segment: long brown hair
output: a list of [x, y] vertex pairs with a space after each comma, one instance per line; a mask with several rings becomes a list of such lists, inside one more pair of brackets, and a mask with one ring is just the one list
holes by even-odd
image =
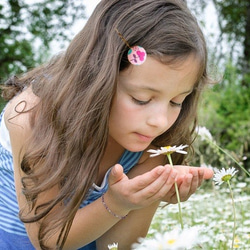
[[[120, 32], [130, 45], [139, 45], [145, 48], [149, 56], [169, 65], [183, 60], [193, 53], [198, 58], [200, 67], [196, 85], [193, 91], [185, 100], [180, 114], [174, 125], [166, 132], [154, 140], [153, 144], [157, 146], [191, 144], [191, 135], [196, 119], [196, 112], [201, 89], [207, 81], [206, 65], [207, 61], [207, 52], [203, 35], [196, 20], [191, 14], [183, 0], [102, 0], [94, 11], [85, 26], [72, 41], [66, 52], [58, 56], [46, 64], [27, 73], [18, 79], [14, 78], [8, 81], [9, 87], [2, 92], [9, 99], [17, 92], [26, 86], [31, 85], [35, 94], [40, 98], [39, 104], [33, 109], [31, 119], [32, 135], [20, 168], [27, 174], [22, 180], [23, 191], [31, 205], [31, 209], [35, 208], [36, 198], [43, 192], [56, 186], [60, 189], [56, 197], [49, 202], [36, 207], [35, 216], [25, 216], [21, 213], [21, 220], [27, 223], [37, 221], [43, 218], [40, 225], [39, 238], [42, 249], [47, 249], [45, 242], [51, 234], [61, 231], [57, 244], [57, 248], [62, 248], [66, 239], [74, 217], [81, 203], [86, 197], [92, 185], [96, 180], [99, 166], [107, 143], [109, 130], [108, 128], [109, 114], [116, 88], [118, 73], [129, 66], [126, 56], [128, 48], [119, 36], [116, 30]], [[174, 162], [180, 164], [184, 158], [176, 158]]]

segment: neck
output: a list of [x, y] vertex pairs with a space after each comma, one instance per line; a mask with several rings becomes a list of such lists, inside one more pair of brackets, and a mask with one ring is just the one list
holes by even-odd
[[102, 181], [105, 174], [110, 167], [114, 166], [118, 162], [122, 155], [124, 151], [124, 148], [119, 144], [111, 137], [109, 135], [108, 143], [103, 157], [100, 164], [98, 178], [97, 185], [100, 185]]

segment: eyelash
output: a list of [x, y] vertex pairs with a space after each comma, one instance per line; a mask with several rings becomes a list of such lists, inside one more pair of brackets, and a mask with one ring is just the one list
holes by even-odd
[[[132, 97], [132, 100], [137, 104], [143, 106], [141, 105], [145, 105], [148, 104], [151, 100], [151, 99], [147, 101], [142, 101]], [[171, 105], [175, 107], [180, 108], [182, 107], [182, 103], [178, 103], [171, 101], [170, 100]]]
[[170, 100], [171, 105], [177, 107], [181, 108], [182, 107], [182, 103], [178, 103], [171, 101]]
[[147, 101], [142, 101], [132, 97], [132, 99], [136, 104], [140, 105], [144, 105], [148, 104], [151, 100], [151, 99]]

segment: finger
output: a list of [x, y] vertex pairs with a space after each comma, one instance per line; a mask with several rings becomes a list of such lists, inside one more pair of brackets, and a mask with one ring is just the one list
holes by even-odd
[[169, 192], [168, 191], [168, 195], [169, 199], [168, 197], [168, 202], [172, 204], [176, 204], [178, 202], [176, 193], [175, 184], [173, 184]]
[[198, 187], [200, 187], [204, 179], [204, 172], [205, 174], [204, 169], [200, 168], [198, 170], [199, 183], [198, 181]]
[[191, 192], [194, 193], [198, 187], [200, 187], [203, 181], [204, 175], [204, 170], [201, 168], [198, 167], [190, 169], [190, 174], [194, 175], [193, 176], [192, 184], [191, 188]]
[[109, 185], [111, 186], [116, 183], [120, 181], [124, 175], [123, 171], [123, 167], [119, 164], [116, 164], [111, 170], [111, 172], [109, 176]]
[[[157, 185], [158, 187], [159, 188], [156, 193], [155, 196], [157, 199], [161, 199], [167, 195], [169, 195], [169, 193], [174, 185], [174, 184], [176, 181], [177, 175], [178, 175], [177, 171], [170, 166], [169, 165], [170, 171], [168, 175], [166, 181], [164, 178], [163, 181], [160, 179], [155, 182], [154, 185]], [[153, 189], [157, 187], [152, 186]], [[173, 191], [173, 195], [174, 193], [176, 191]]]
[[144, 196], [147, 196], [147, 199], [156, 200], [158, 200], [164, 197], [169, 191], [173, 185], [176, 179], [177, 173], [176, 169], [175, 171], [171, 166], [167, 166], [166, 165], [165, 170], [162, 175], [142, 191], [142, 194], [143, 192]]
[[159, 166], [150, 171], [141, 175], [135, 177], [130, 180], [130, 186], [134, 191], [135, 192], [139, 192], [139, 191], [144, 189], [152, 183], [158, 178], [160, 177], [165, 170], [166, 169], [162, 166]]
[[189, 174], [187, 173], [185, 174], [178, 174], [176, 182], [178, 186], [180, 186], [186, 176], [186, 174]]
[[196, 171], [193, 171], [192, 174], [193, 175], [192, 182], [189, 184], [191, 184], [188, 196], [186, 198], [188, 197], [189, 198], [197, 189], [201, 184], [203, 180], [204, 171], [203, 171], [198, 168], [197, 167]]
[[204, 170], [204, 177], [202, 178], [206, 179], [209, 179], [213, 177], [214, 173], [212, 169], [204, 167], [202, 167], [200, 168]]
[[172, 203], [173, 197], [176, 195], [175, 184], [174, 182], [173, 184], [167, 193], [165, 201], [166, 200], [168, 202]]
[[198, 174], [195, 176], [194, 176], [191, 174], [187, 174], [183, 179], [183, 180], [179, 187], [179, 193], [181, 202], [182, 201], [186, 201], [194, 190], [196, 190], [198, 185]]
[[[179, 193], [181, 202], [182, 201], [186, 201], [197, 189], [201, 184], [203, 180], [204, 173], [203, 169], [202, 169], [195, 167], [191, 167], [189, 170], [189, 174], [188, 174], [185, 176], [181, 176], [181, 178], [179, 178], [177, 183], [178, 185]], [[171, 197], [171, 204], [172, 202], [176, 203], [177, 201], [177, 199], [176, 194]]]
[[195, 170], [200, 169], [198, 170], [203, 170], [204, 172], [203, 180], [204, 179], [209, 179], [213, 177], [214, 173], [212, 169], [205, 167], [189, 167], [188, 166], [189, 170], [190, 173]]

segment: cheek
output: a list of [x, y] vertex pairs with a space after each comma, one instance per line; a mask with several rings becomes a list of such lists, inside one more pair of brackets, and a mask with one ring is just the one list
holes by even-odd
[[179, 110], [173, 112], [172, 113], [168, 120], [169, 120], [169, 128], [168, 129], [175, 123], [179, 116], [181, 111]]
[[130, 97], [129, 97], [121, 94], [116, 96], [118, 97], [114, 100], [113, 105], [111, 111], [111, 115], [113, 112], [114, 116], [119, 117], [119, 118], [128, 122], [133, 122], [129, 119], [137, 120], [139, 120], [135, 118], [138, 117], [140, 114], [140, 108], [135, 105], [131, 100]]
[[121, 98], [116, 98], [113, 103], [110, 114], [110, 123], [114, 126], [116, 126], [123, 127], [133, 115], [134, 113], [131, 109], [129, 105]]

